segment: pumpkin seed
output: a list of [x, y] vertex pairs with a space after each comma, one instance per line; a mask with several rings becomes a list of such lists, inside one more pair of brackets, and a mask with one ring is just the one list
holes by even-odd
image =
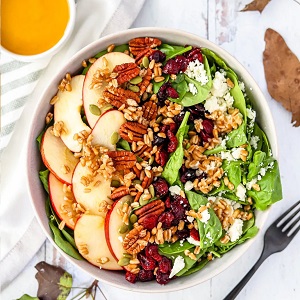
[[135, 224], [133, 223], [137, 222], [137, 216], [134, 214], [133, 213], [130, 217], [130, 220], [131, 224]]
[[154, 186], [151, 184], [148, 188], [150, 193], [153, 199], [154, 196], [155, 198], [155, 193]]
[[129, 84], [128, 89], [134, 92], [139, 92], [140, 90], [140, 88], [138, 86], [134, 85], [130, 85]]
[[125, 257], [131, 259], [132, 259], [132, 255], [128, 253], [123, 253], [123, 257]]
[[99, 116], [101, 115], [101, 111], [99, 107], [97, 105], [91, 104], [90, 103], [89, 108], [90, 112], [94, 115]]
[[187, 151], [191, 146], [190, 143], [188, 143], [185, 148], [186, 148]]
[[115, 188], [120, 187], [120, 181], [116, 180], [112, 180], [111, 182], [111, 186], [113, 187], [117, 187]]
[[129, 81], [131, 84], [140, 84], [138, 83], [142, 82], [142, 77], [140, 76], [138, 76], [134, 78]]
[[101, 114], [102, 114], [108, 110], [113, 108], [114, 107], [110, 104], [106, 104], [102, 106], [101, 109]]
[[124, 234], [128, 232], [129, 228], [128, 225], [124, 224], [119, 228], [118, 232], [121, 234]]
[[111, 136], [110, 140], [112, 145], [114, 145], [118, 142], [119, 138], [119, 136], [118, 132], [114, 132]]
[[148, 68], [149, 66], [149, 60], [147, 56], [144, 56], [142, 60], [142, 63], [145, 68]]
[[144, 199], [144, 195], [143, 193], [139, 199], [139, 202], [141, 206], [146, 205], [149, 201], [150, 200], [146, 200]]
[[125, 257], [121, 258], [118, 262], [118, 265], [123, 266], [125, 266], [129, 264], [130, 262], [130, 258]]
[[156, 123], [159, 123], [157, 124], [161, 123], [162, 119], [163, 121], [163, 116], [159, 116], [156, 121]]
[[154, 161], [154, 156], [151, 156], [148, 163], [150, 164], [148, 165], [152, 165]]
[[136, 179], [131, 182], [135, 185], [138, 184], [140, 184], [143, 182], [141, 180]]

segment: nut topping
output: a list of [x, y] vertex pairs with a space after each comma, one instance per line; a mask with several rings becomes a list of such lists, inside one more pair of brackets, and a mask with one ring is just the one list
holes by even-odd
[[129, 142], [131, 142], [135, 141], [135, 142], [139, 141], [143, 141], [143, 135], [147, 133], [147, 127], [144, 125], [137, 122], [125, 122], [120, 128], [119, 132], [121, 137], [125, 140]]
[[115, 73], [117, 74], [115, 78], [116, 78], [119, 85], [129, 81], [139, 75], [140, 70], [138, 66], [134, 63], [123, 63], [125, 64], [118, 65], [113, 69], [113, 73]]

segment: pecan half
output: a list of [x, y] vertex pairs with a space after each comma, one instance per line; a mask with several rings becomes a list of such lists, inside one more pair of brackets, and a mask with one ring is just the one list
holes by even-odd
[[142, 108], [143, 113], [143, 117], [149, 121], [150, 121], [156, 118], [157, 114], [157, 106], [155, 102], [153, 101], [149, 101], [145, 103]]
[[113, 73], [117, 73], [116, 77], [115, 77], [119, 85], [123, 84], [123, 83], [127, 82], [132, 79], [139, 75], [140, 69], [137, 64], [133, 63], [123, 63], [125, 64], [118, 65], [113, 69]]
[[130, 254], [136, 254], [142, 251], [147, 245], [150, 238], [150, 232], [146, 230], [143, 226], [139, 225], [133, 228], [124, 238], [122, 245], [123, 245], [124, 250]]
[[129, 49], [131, 53], [135, 56], [139, 54], [142, 50], [149, 48], [154, 48], [161, 45], [162, 41], [157, 38], [147, 37], [138, 37], [140, 38], [135, 38], [129, 41]]
[[152, 148], [146, 145], [143, 145], [141, 149], [135, 152], [135, 156], [136, 155], [143, 159], [146, 158], [145, 152], [146, 152], [150, 153], [152, 149]]
[[136, 161], [136, 157], [132, 152], [123, 150], [125, 151], [108, 151], [107, 154], [112, 160], [115, 168], [118, 171], [124, 171], [124, 170], [132, 168], [135, 165]]
[[147, 127], [144, 125], [137, 122], [126, 122], [121, 126], [119, 131], [121, 138], [129, 142], [138, 141], [143, 141], [143, 135], [147, 133]]
[[124, 104], [126, 108], [128, 105], [127, 101], [128, 99], [132, 99], [136, 101], [139, 104], [140, 100], [139, 96], [135, 93], [129, 90], [126, 90], [120, 87], [116, 88], [112, 86], [110, 86], [103, 92], [103, 96], [104, 100], [110, 103], [114, 106], [118, 108], [119, 108]]
[[126, 195], [129, 195], [130, 191], [129, 193], [129, 188], [126, 186], [122, 186], [118, 188], [113, 191], [111, 195], [111, 199], [114, 200], [118, 199]]
[[146, 90], [149, 85], [152, 78], [152, 71], [149, 67], [146, 71], [146, 73], [143, 77], [142, 82], [138, 84], [138, 85], [140, 89], [140, 95], [142, 95]]
[[138, 53], [135, 59], [135, 61], [139, 66], [142, 62], [143, 57], [148, 57], [156, 50], [154, 50], [150, 48], [147, 48], [143, 50]]

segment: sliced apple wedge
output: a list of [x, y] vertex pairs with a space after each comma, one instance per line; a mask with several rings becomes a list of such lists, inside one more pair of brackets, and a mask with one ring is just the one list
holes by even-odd
[[[118, 262], [123, 256], [124, 250], [122, 244], [124, 238], [127, 233], [125, 230], [126, 226], [123, 222], [122, 218], [118, 211], [122, 211], [123, 206], [126, 201], [129, 205], [133, 201], [132, 197], [128, 195], [121, 198], [113, 204], [112, 208], [107, 214], [105, 221], [105, 235], [107, 244], [109, 249], [114, 257]], [[123, 232], [124, 233], [120, 233], [120, 231]]]
[[[50, 172], [48, 182], [49, 189], [49, 193], [51, 204], [55, 212], [60, 219], [65, 222], [66, 226], [72, 229], [74, 229], [76, 221], [80, 215], [75, 211], [72, 205], [76, 202], [74, 197], [72, 191], [68, 191], [68, 196], [64, 191], [64, 187], [63, 189], [64, 184], [60, 181]], [[67, 195], [68, 201], [64, 200]]]
[[93, 138], [92, 143], [94, 145], [100, 145], [106, 147], [110, 150], [116, 150], [116, 143], [117, 139], [115, 139], [115, 132], [119, 136], [119, 130], [122, 124], [126, 123], [123, 113], [117, 110], [110, 110], [105, 113], [100, 117], [92, 131]]
[[108, 270], [119, 270], [123, 269], [117, 264], [117, 262], [110, 252], [106, 242], [105, 235], [105, 219], [101, 216], [96, 215], [92, 215], [85, 213], [78, 220], [75, 226], [74, 233], [74, 237], [76, 245], [81, 255], [88, 261], [94, 265]]
[[67, 148], [60, 137], [55, 137], [51, 132], [53, 127], [49, 127], [43, 136], [40, 149], [41, 153], [42, 159], [45, 165], [58, 179], [64, 183], [71, 184], [72, 180], [73, 172], [75, 168], [78, 163], [79, 159], [74, 157], [73, 153]]
[[[103, 80], [101, 87], [97, 86], [97, 88], [93, 88], [93, 84], [94, 76], [97, 71], [102, 69], [107, 68], [111, 73], [115, 66], [125, 63], [129, 63], [134, 62], [134, 59], [128, 55], [120, 52], [112, 52], [104, 55], [95, 61], [86, 74], [84, 83], [83, 88], [83, 100], [85, 113], [89, 124], [92, 129], [95, 125], [100, 116], [93, 114], [90, 110], [90, 105], [98, 105], [98, 99], [102, 98], [102, 94], [107, 84]], [[108, 63], [106, 67], [104, 61]]]
[[82, 98], [82, 94], [83, 84], [85, 76], [83, 75], [77, 75], [72, 78], [70, 83], [73, 91], [60, 91], [57, 93], [58, 99], [54, 106], [54, 122], [61, 121], [64, 123], [64, 130], [61, 134], [61, 138], [68, 148], [73, 152], [80, 152], [83, 144], [79, 144], [77, 140], [74, 140], [74, 135], [84, 130], [85, 130], [89, 133], [91, 132], [91, 128], [86, 125], [82, 120], [81, 115], [81, 110], [83, 103]]
[[88, 186], [82, 185], [82, 177], [88, 178], [91, 174], [89, 168], [86, 166], [82, 166], [82, 164], [78, 163], [74, 171], [72, 182], [72, 187], [75, 199], [81, 206], [91, 214], [100, 215], [105, 217], [106, 213], [101, 210], [102, 201], [106, 201], [108, 204], [112, 204], [114, 202], [110, 199], [111, 191], [110, 185], [112, 180], [106, 180], [103, 176], [99, 174], [93, 178], [93, 182]]

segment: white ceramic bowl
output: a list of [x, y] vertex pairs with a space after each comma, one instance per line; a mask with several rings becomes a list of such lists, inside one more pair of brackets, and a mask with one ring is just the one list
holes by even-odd
[[12, 57], [17, 60], [28, 62], [32, 62], [47, 58], [50, 58], [55, 54], [63, 47], [70, 37], [73, 31], [75, 23], [76, 12], [76, 8], [75, 1], [73, 0], [67, 0], [69, 8], [69, 15], [70, 15], [68, 23], [64, 32], [64, 34], [61, 38], [54, 46], [47, 50], [41, 53], [33, 55], [25, 55], [17, 54], [13, 52], [8, 50], [0, 44], [1, 53], [2, 52]]
[[[44, 117], [50, 108], [49, 101], [56, 92], [58, 84], [68, 71], [75, 75], [81, 68], [81, 61], [91, 57], [111, 44], [123, 44], [128, 42], [131, 38], [146, 36], [158, 37], [165, 42], [182, 45], [186, 44], [209, 48], [215, 52], [225, 60], [229, 66], [233, 68], [245, 83], [247, 91], [253, 100], [254, 107], [257, 112], [258, 122], [267, 135], [275, 158], [277, 157], [277, 142], [274, 125], [271, 113], [263, 94], [254, 80], [243, 66], [233, 57], [221, 48], [205, 39], [199, 37], [185, 32], [172, 29], [158, 28], [139, 28], [125, 31], [104, 37], [96, 41], [84, 48], [71, 58], [68, 64], [64, 66], [55, 78], [49, 78], [49, 86], [42, 96], [33, 115], [27, 148], [27, 175], [29, 188], [31, 199], [38, 221], [49, 239], [62, 255], [75, 265], [101, 281], [120, 288], [134, 291], [151, 293], [158, 292], [166, 292], [178, 290], [193, 286], [208, 280], [221, 272], [236, 261], [239, 257], [245, 253], [248, 248], [253, 243], [254, 239], [249, 240], [243, 244], [236, 247], [220, 259], [216, 259], [210, 263], [202, 270], [196, 273], [186, 277], [180, 277], [175, 280], [170, 281], [167, 285], [161, 286], [154, 281], [145, 283], [139, 282], [132, 284], [126, 281], [123, 272], [109, 271], [101, 270], [85, 261], [78, 261], [70, 257], [60, 250], [55, 244], [52, 239], [45, 210], [45, 200], [46, 196], [38, 176], [38, 172], [41, 168], [42, 164], [39, 151], [36, 142], [36, 138], [44, 127]], [[263, 212], [259, 211], [256, 215], [256, 225], [262, 229], [268, 215], [268, 211]]]

